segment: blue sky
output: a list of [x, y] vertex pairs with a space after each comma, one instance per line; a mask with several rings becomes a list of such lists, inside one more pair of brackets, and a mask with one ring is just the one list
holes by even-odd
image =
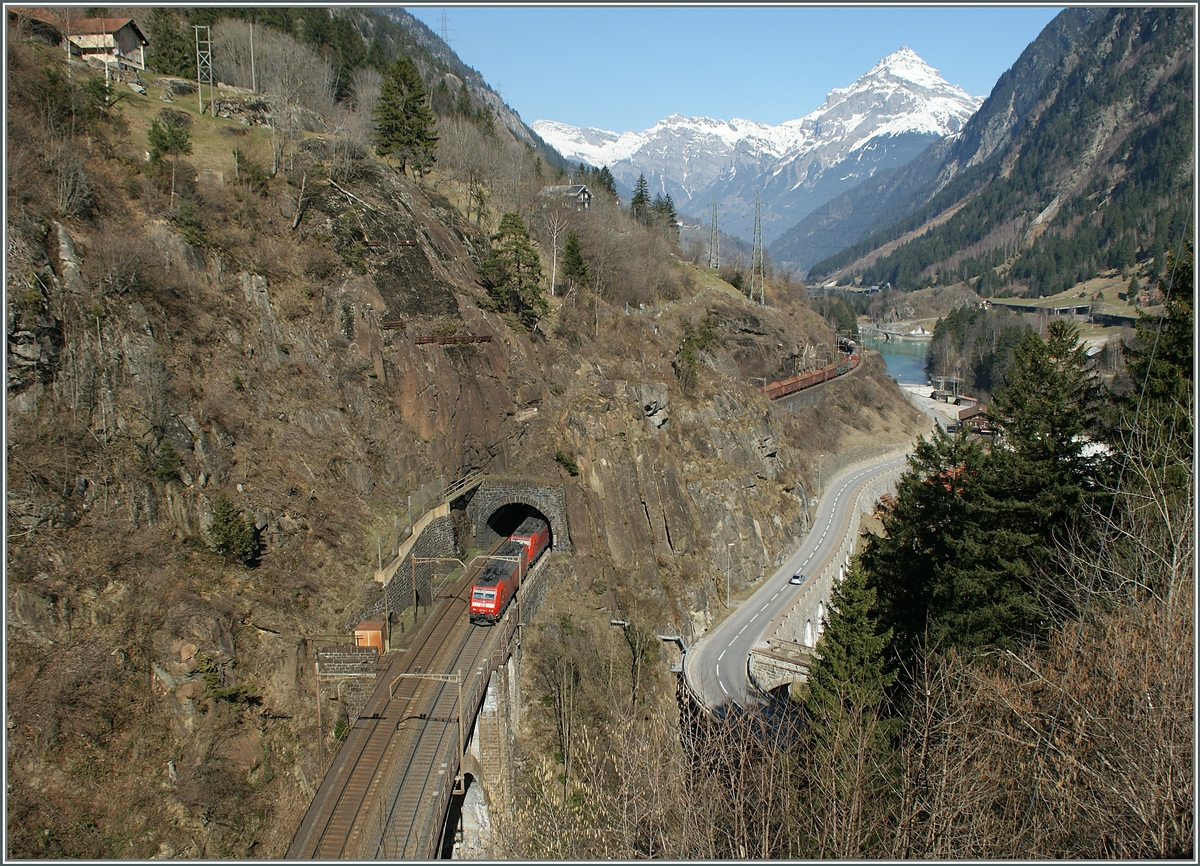
[[403, 7], [440, 35], [444, 13], [451, 47], [465, 63], [479, 71], [526, 123], [544, 119], [620, 132], [642, 130], [673, 113], [719, 119], [741, 118], [771, 124], [799, 118], [820, 106], [830, 89], [849, 85], [886, 55], [907, 45], [952, 83], [983, 97], [1062, 6], [781, 6], [645, 6], [627, 5], [585, 6], [441, 5]]

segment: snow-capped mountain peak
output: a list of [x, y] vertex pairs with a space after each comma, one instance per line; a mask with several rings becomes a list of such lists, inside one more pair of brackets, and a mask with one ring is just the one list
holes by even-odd
[[[948, 82], [909, 48], [903, 47], [878, 62], [850, 86], [833, 89], [819, 108], [804, 116], [774, 126], [740, 118], [725, 120], [672, 114], [645, 131], [620, 133], [538, 120], [531, 127], [570, 161], [609, 167], [617, 180], [630, 188], [643, 173], [653, 189], [669, 192], [682, 211], [694, 202], [706, 209], [714, 194], [731, 212], [753, 212], [755, 196], [761, 190], [765, 213], [764, 236], [780, 234], [814, 208], [880, 169], [905, 162], [934, 140], [957, 133], [983, 101]], [[730, 232], [738, 235], [740, 226], [730, 226]]]

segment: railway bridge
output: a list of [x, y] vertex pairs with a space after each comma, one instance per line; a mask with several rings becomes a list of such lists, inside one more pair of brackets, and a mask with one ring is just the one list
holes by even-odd
[[[469, 591], [478, 572], [523, 518], [535, 512], [549, 521], [553, 552], [571, 550], [562, 488], [475, 475], [447, 486], [441, 500], [414, 522], [412, 535], [398, 548], [394, 559], [374, 574], [384, 593], [361, 617], [387, 612], [396, 621], [416, 622], [418, 605], [429, 609], [429, 616], [403, 649], [380, 657], [374, 690], [336, 754], [290, 846], [287, 859], [433, 859], [446, 854], [447, 826], [453, 831], [465, 795], [482, 791], [485, 802], [506, 801], [510, 793], [511, 737], [517, 722], [522, 626], [539, 608], [546, 589], [550, 550], [523, 577], [518, 595], [498, 624], [487, 629], [468, 624]], [[436, 585], [435, 572], [445, 574], [466, 549], [486, 551], [472, 557], [451, 585]]]

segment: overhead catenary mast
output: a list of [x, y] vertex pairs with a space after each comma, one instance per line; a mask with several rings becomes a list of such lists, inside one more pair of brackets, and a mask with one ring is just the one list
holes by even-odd
[[709, 252], [709, 267], [715, 270], [719, 268], [719, 239], [718, 220], [717, 197], [714, 193], [713, 206], [713, 213], [710, 233]]

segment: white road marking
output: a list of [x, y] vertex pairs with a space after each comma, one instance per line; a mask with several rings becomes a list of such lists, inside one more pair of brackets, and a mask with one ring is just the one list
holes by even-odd
[[760, 612], [763, 611], [765, 611], [769, 606], [769, 604], [764, 604], [762, 608], [760, 608]]
[[716, 675], [719, 679], [720, 674], [719, 673], [719, 664], [715, 666]]
[[751, 619], [751, 623], [752, 622], [757, 619], [757, 617], [759, 614], [760, 613], [756, 613]]
[[719, 683], [722, 689], [723, 693], [727, 696], [730, 694], [723, 683]]
[[722, 651], [722, 652], [718, 657], [718, 662], [722, 659], [726, 651]]

